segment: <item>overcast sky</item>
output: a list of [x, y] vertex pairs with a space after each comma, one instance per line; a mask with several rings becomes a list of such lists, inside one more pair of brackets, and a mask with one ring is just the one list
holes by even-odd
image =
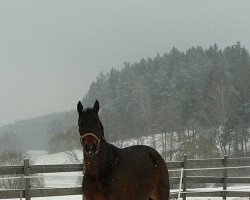
[[0, 0], [0, 110], [0, 126], [21, 119], [26, 119], [53, 112], [74, 109], [78, 100], [82, 99], [88, 90], [90, 84], [101, 71], [107, 72], [113, 67], [120, 69], [125, 61], [134, 62], [143, 57], [153, 57], [158, 53], [162, 54], [170, 50], [174, 46], [181, 50], [185, 50], [190, 47], [199, 45], [206, 48], [216, 42], [221, 47], [234, 44], [239, 40], [248, 50], [250, 46], [250, 0], [175, 0], [171, 1], [166, 0], [55, 0]]

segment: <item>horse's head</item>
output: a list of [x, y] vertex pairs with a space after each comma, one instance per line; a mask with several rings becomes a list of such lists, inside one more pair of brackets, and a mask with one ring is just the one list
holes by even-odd
[[80, 136], [80, 140], [83, 147], [84, 153], [91, 157], [98, 153], [101, 147], [100, 146], [101, 141], [104, 137], [104, 134], [103, 127], [98, 115], [99, 107], [99, 103], [96, 99], [94, 106], [91, 108], [83, 109], [83, 107], [80, 101], [79, 101], [77, 105], [77, 109], [79, 116], [78, 123]]

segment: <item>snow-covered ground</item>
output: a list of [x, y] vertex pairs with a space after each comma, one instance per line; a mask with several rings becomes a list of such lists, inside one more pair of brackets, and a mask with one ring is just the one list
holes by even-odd
[[[76, 195], [74, 196], [68, 196], [52, 197], [46, 197], [34, 198], [37, 200], [82, 200], [82, 196]], [[221, 198], [213, 197], [198, 197], [194, 198], [186, 198], [189, 200], [220, 200], [223, 198], [219, 197]], [[238, 197], [240, 198], [226, 198], [229, 200], [249, 200], [249, 198], [242, 198]], [[11, 200], [20, 200], [18, 199], [8, 199]]]
[[[71, 196], [67, 196], [45, 197], [33, 198], [31, 199], [42, 200], [82, 200], [82, 196], [80, 195], [72, 195]], [[190, 198], [186, 198], [189, 200], [220, 200], [223, 198], [219, 197], [194, 197]], [[244, 198], [236, 197], [238, 198], [229, 198], [229, 197], [226, 199], [231, 200], [249, 200], [249, 198], [248, 197]], [[11, 200], [20, 200], [18, 199], [8, 199]]]
[[[44, 178], [44, 182], [46, 187], [49, 188], [61, 188], [81, 186], [80, 185], [82, 173], [80, 172], [71, 172], [63, 173], [65, 172], [61, 173], [43, 173], [42, 175]], [[39, 165], [66, 164], [71, 164], [72, 162], [69, 157], [65, 152], [61, 152], [61, 153], [50, 154], [46, 155], [42, 155], [33, 157], [31, 153], [29, 153], [29, 154], [34, 165]], [[81, 151], [80, 150], [76, 151], [77, 155], [77, 156], [81, 161], [83, 156]]]
[[[72, 172], [68, 173], [56, 173], [52, 174], [50, 173], [41, 175], [44, 177], [45, 185], [46, 187], [51, 188], [73, 187], [80, 186], [81, 180], [81, 176], [82, 176], [81, 172]], [[47, 154], [46, 152], [42, 151], [30, 151], [26, 153], [29, 155], [29, 156], [31, 160], [34, 165], [38, 165], [61, 164], [71, 164], [72, 160], [67, 153], [63, 152], [52, 154]], [[132, 139], [130, 139], [113, 143], [118, 147], [127, 147], [132, 145], [141, 144], [151, 146], [152, 144], [152, 136], [147, 136], [136, 139], [138, 138]], [[157, 134], [156, 133], [155, 138], [157, 149], [161, 154], [162, 151], [162, 134]], [[79, 160], [83, 160], [83, 155], [82, 151], [78, 150], [75, 151], [75, 152]]]
[[[139, 138], [133, 138], [116, 142], [117, 143], [114, 143], [115, 146], [124, 148], [132, 145], [145, 145], [153, 147], [153, 142], [155, 139], [155, 143], [156, 149], [161, 155], [163, 151], [163, 145], [165, 134], [163, 133], [161, 134], [155, 134], [154, 137], [154, 139], [152, 135], [150, 136], [143, 136]], [[170, 150], [170, 146], [168, 142], [167, 143], [167, 151]], [[168, 141], [170, 140], [169, 135], [170, 134], [166, 134], [167, 140]], [[177, 145], [175, 145], [176, 147], [177, 149]]]
[[[76, 187], [80, 186], [81, 182], [80, 180], [82, 176], [81, 172], [72, 172], [68, 173], [41, 174], [44, 178], [46, 188], [57, 188], [72, 187]], [[37, 165], [50, 164], [68, 164], [72, 163], [72, 159], [70, 159], [68, 155], [64, 152], [52, 154], [48, 154], [45, 152], [31, 151], [27, 153], [31, 159], [33, 164]], [[125, 147], [133, 145], [140, 144], [152, 146], [152, 136], [143, 137], [138, 139], [131, 139], [118, 142], [114, 144], [119, 147]], [[37, 200], [80, 200], [82, 199], [81, 195], [73, 195], [71, 196], [50, 197], [34, 198]], [[163, 141], [162, 134], [155, 134], [155, 140], [158, 152], [162, 153], [162, 145]], [[221, 198], [209, 197], [210, 198], [200, 197], [198, 198], [186, 198], [192, 200], [221, 200]], [[240, 187], [234, 187], [228, 188], [231, 190], [237, 190], [248, 191], [250, 190], [250, 186], [244, 186]], [[78, 150], [77, 149], [76, 153], [79, 160], [83, 159], [82, 151]], [[249, 198], [226, 198], [229, 200], [249, 200]], [[207, 190], [218, 190], [222, 188], [210, 188]], [[176, 190], [171, 192], [177, 192]], [[203, 190], [205, 189], [200, 189]]]

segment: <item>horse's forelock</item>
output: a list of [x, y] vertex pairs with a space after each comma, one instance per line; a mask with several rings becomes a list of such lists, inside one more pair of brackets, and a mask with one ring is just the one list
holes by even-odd
[[101, 129], [103, 129], [101, 121], [98, 114], [91, 108], [86, 108], [88, 109], [84, 109], [82, 113], [79, 117], [79, 122], [83, 122], [87, 124], [92, 123], [90, 124], [95, 123], [96, 123], [101, 125]]

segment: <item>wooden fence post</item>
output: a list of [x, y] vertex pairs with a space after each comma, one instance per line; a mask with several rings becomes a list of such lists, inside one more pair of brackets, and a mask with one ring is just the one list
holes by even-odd
[[[30, 192], [30, 178], [25, 177], [25, 200], [29, 200], [31, 199]], [[30, 174], [29, 170], [30, 168], [29, 163], [29, 159], [27, 158], [25, 159], [24, 160], [24, 174], [25, 176], [29, 176]]]
[[20, 181], [21, 182], [20, 187], [20, 200], [22, 200], [23, 192], [23, 177], [24, 175], [22, 173]]
[[[226, 196], [227, 184], [228, 172], [226, 168], [225, 168], [223, 172], [223, 200], [226, 200]], [[228, 156], [226, 155], [224, 155], [224, 167], [227, 167], [228, 160]]]
[[187, 171], [185, 170], [187, 165], [187, 154], [184, 154], [183, 167], [183, 193], [184, 191], [183, 196], [183, 200], [186, 200], [186, 192], [185, 194], [187, 187], [187, 183], [186, 185], [187, 181], [186, 183], [187, 179], [186, 181], [187, 177]]

